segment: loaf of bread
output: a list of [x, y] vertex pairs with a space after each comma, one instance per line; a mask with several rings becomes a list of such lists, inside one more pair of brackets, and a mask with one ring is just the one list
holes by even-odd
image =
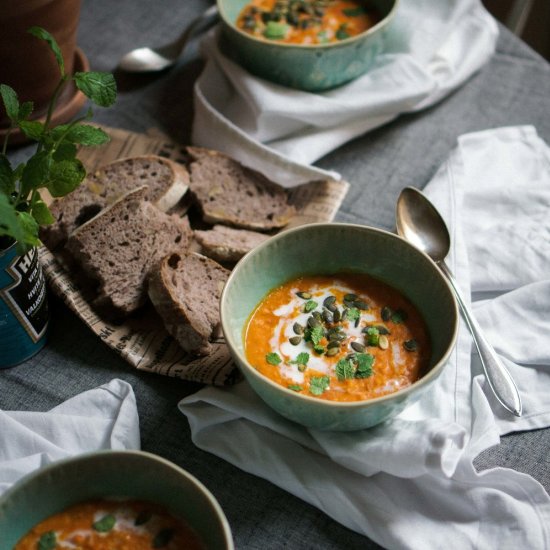
[[189, 183], [189, 173], [183, 165], [157, 155], [147, 155], [121, 159], [108, 164], [88, 175], [80, 187], [68, 195], [53, 202], [50, 208], [55, 219], [54, 223], [41, 229], [40, 238], [50, 250], [54, 250], [64, 244], [71, 233], [77, 228], [127, 192], [147, 184], [146, 199], [155, 204], [160, 210], [167, 212], [176, 206], [188, 189]]
[[231, 263], [236, 262], [251, 250], [268, 239], [268, 235], [249, 230], [233, 228], [222, 225], [215, 225], [211, 230], [198, 230], [194, 231], [194, 236], [197, 242], [200, 244], [205, 255], [219, 262], [224, 262]]
[[187, 218], [166, 214], [144, 198], [148, 195], [148, 188], [143, 186], [129, 192], [104, 209], [97, 215], [72, 232], [66, 244], [66, 248], [86, 274], [98, 283], [98, 292], [93, 304], [99, 311], [114, 315], [124, 316], [133, 312], [145, 303], [147, 296], [146, 284], [150, 268], [159, 262], [162, 257], [173, 252], [183, 253], [188, 248], [191, 237], [191, 230]]
[[284, 189], [261, 174], [246, 167], [235, 160], [217, 151], [194, 147], [186, 147], [192, 160], [190, 164], [190, 189], [202, 213], [204, 221], [214, 224], [220, 223], [246, 229], [264, 231], [284, 227], [295, 213], [294, 207], [289, 204], [287, 193]]
[[174, 253], [166, 256], [151, 272], [149, 280], [148, 293], [152, 303], [162, 319], [167, 330], [175, 339], [183, 349], [195, 355], [208, 355], [211, 350], [211, 340], [221, 335], [219, 304], [221, 293], [230, 272], [214, 261], [200, 254], [191, 252], [187, 254]]

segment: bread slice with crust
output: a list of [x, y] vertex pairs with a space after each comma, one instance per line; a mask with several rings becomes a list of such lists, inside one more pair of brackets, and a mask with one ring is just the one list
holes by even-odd
[[50, 250], [54, 250], [62, 245], [74, 230], [126, 193], [140, 186], [147, 185], [148, 189], [145, 198], [153, 203], [161, 210], [167, 212], [176, 206], [189, 187], [189, 174], [185, 166], [168, 159], [155, 155], [144, 155], [119, 159], [100, 168], [87, 176], [83, 183], [72, 193], [53, 202], [50, 209], [55, 219], [54, 223], [41, 229], [40, 238]]
[[194, 233], [195, 240], [200, 244], [205, 255], [219, 262], [236, 262], [251, 250], [268, 239], [269, 236], [258, 232], [242, 229], [238, 229], [222, 225], [215, 225], [211, 230], [195, 230]]
[[288, 224], [295, 212], [294, 207], [289, 204], [286, 190], [259, 173], [244, 166], [235, 160], [217, 151], [195, 147], [186, 147], [191, 158], [190, 169], [190, 189], [201, 210], [204, 221], [214, 224], [220, 223], [251, 230], [266, 231], [283, 227]]
[[98, 294], [92, 304], [102, 312], [124, 316], [133, 312], [143, 305], [147, 298], [146, 284], [150, 269], [164, 256], [173, 252], [183, 253], [188, 247], [191, 239], [191, 231], [188, 220], [175, 215], [171, 216], [161, 211], [150, 202], [145, 200], [148, 190], [145, 185], [129, 192], [74, 231], [68, 239], [66, 248], [86, 274], [98, 283]]
[[195, 355], [208, 355], [212, 347], [210, 341], [221, 334], [219, 310], [219, 299], [230, 272], [211, 259], [197, 253], [192, 252], [186, 254], [174, 253], [166, 256], [151, 272], [148, 288], [148, 293], [152, 303], [162, 319], [167, 330], [175, 339], [183, 349]]

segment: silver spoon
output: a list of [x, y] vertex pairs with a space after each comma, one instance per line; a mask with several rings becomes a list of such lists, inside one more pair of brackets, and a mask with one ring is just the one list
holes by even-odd
[[122, 57], [119, 63], [118, 68], [124, 71], [134, 73], [139, 73], [160, 71], [173, 65], [178, 59], [186, 45], [190, 40], [199, 30], [204, 31], [214, 25], [218, 20], [218, 12], [217, 5], [213, 5], [192, 21], [178, 38], [172, 42], [162, 46], [153, 48], [147, 47], [143, 47], [132, 50]]
[[468, 308], [461, 295], [453, 275], [444, 260], [450, 250], [450, 238], [448, 230], [439, 213], [430, 201], [418, 190], [411, 187], [403, 189], [397, 201], [396, 216], [397, 233], [432, 258], [447, 278], [454, 292], [478, 352], [489, 386], [503, 407], [518, 417], [522, 416], [522, 405], [518, 390], [511, 376], [490, 344], [485, 338], [479, 325]]

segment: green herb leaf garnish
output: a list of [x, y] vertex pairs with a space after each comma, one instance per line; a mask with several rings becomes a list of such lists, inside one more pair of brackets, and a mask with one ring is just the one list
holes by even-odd
[[291, 384], [287, 386], [288, 388], [289, 389], [298, 392], [303, 390], [302, 386], [295, 384]]
[[292, 364], [305, 365], [307, 365], [310, 355], [306, 352], [303, 352], [299, 353], [295, 359], [296, 360], [291, 361]]
[[368, 327], [366, 331], [366, 340], [368, 345], [371, 346], [377, 346], [379, 342], [379, 340], [380, 332], [378, 328], [374, 327]]
[[53, 531], [49, 531], [42, 534], [39, 540], [38, 545], [38, 550], [54, 550], [56, 546], [57, 541], [56, 540], [56, 533]]
[[330, 378], [327, 376], [321, 376], [319, 377], [312, 377], [310, 380], [310, 384], [309, 391], [314, 395], [321, 395], [329, 386], [330, 382]]
[[93, 523], [92, 528], [99, 532], [107, 532], [111, 530], [114, 526], [116, 522], [115, 517], [111, 514], [109, 514], [104, 516], [99, 520]]
[[361, 314], [359, 309], [354, 307], [350, 307], [347, 311], [346, 317], [351, 321], [356, 321], [360, 318]]
[[285, 38], [290, 28], [290, 26], [284, 23], [273, 21], [268, 21], [266, 27], [264, 31], [264, 36], [269, 39], [281, 39]]
[[355, 355], [356, 369], [355, 378], [367, 378], [372, 376], [373, 372], [374, 356], [370, 354], [366, 353], [359, 353]]
[[282, 360], [278, 354], [274, 352], [273, 352], [266, 354], [266, 360], [269, 364], [273, 365], [277, 365], [281, 363]]
[[322, 326], [316, 326], [314, 327], [308, 327], [305, 331], [304, 337], [306, 341], [310, 341], [314, 346], [318, 345], [324, 336], [324, 332]]
[[316, 301], [312, 300], [309, 300], [305, 303], [304, 308], [304, 312], [308, 313], [316, 309], [317, 305], [318, 305]]
[[355, 368], [351, 360], [347, 359], [342, 359], [338, 361], [335, 367], [335, 372], [338, 379], [342, 380], [354, 378], [355, 372]]
[[392, 312], [391, 317], [391, 321], [395, 323], [395, 324], [399, 324], [403, 322], [407, 319], [408, 315], [407, 314], [404, 310], [400, 309], [397, 310]]
[[347, 31], [346, 29], [347, 25], [346, 23], [343, 23], [339, 28], [336, 33], [335, 37], [339, 40], [343, 40], [348, 38], [351, 36]]
[[320, 355], [324, 353], [325, 353], [325, 347], [319, 344], [313, 346], [313, 350], [318, 354]]

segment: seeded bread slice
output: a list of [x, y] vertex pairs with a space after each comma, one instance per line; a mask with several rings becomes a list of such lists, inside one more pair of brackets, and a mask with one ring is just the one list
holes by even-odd
[[200, 244], [205, 255], [219, 262], [236, 262], [251, 250], [269, 238], [269, 236], [258, 232], [242, 229], [237, 229], [222, 225], [216, 225], [210, 230], [198, 230], [194, 231], [194, 236], [197, 242]]
[[220, 223], [242, 228], [263, 231], [284, 227], [295, 213], [294, 207], [289, 205], [286, 190], [257, 172], [245, 167], [235, 160], [219, 152], [197, 147], [188, 147], [187, 150], [192, 160], [189, 168], [191, 177], [190, 188], [201, 210], [204, 221], [215, 224]]
[[151, 271], [148, 288], [148, 293], [152, 303], [164, 322], [165, 327], [183, 349], [195, 355], [208, 355], [212, 348], [210, 340], [220, 335], [219, 298], [230, 272], [211, 259], [196, 253], [181, 254], [175, 253], [165, 257], [156, 268]]
[[53, 202], [50, 208], [55, 219], [54, 223], [41, 229], [40, 237], [49, 249], [54, 250], [64, 243], [72, 232], [107, 206], [129, 191], [143, 185], [148, 185], [146, 199], [152, 202], [161, 210], [166, 212], [175, 207], [186, 192], [189, 186], [189, 174], [185, 166], [165, 158], [154, 155], [147, 155], [120, 159], [104, 166], [88, 176], [80, 186], [70, 194]]
[[75, 230], [68, 239], [66, 247], [76, 261], [87, 274], [98, 282], [98, 296], [92, 303], [95, 307], [111, 315], [128, 315], [144, 304], [147, 297], [146, 281], [151, 267], [167, 254], [177, 251], [184, 252], [189, 245], [191, 232], [188, 220], [175, 215], [171, 216], [164, 213], [151, 203], [144, 200], [147, 193], [147, 187], [143, 186], [128, 193], [103, 210], [96, 216]]

